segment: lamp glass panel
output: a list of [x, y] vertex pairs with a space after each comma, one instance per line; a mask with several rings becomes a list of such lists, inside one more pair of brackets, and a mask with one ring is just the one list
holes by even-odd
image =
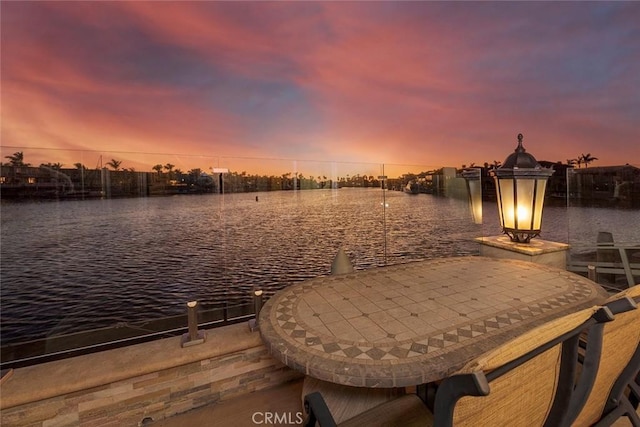
[[542, 179], [536, 179], [537, 184], [536, 191], [535, 209], [534, 224], [534, 229], [539, 230], [541, 229], [541, 224], [543, 208], [544, 198], [546, 187], [547, 179], [546, 178]]
[[471, 210], [473, 219], [475, 224], [482, 224], [482, 197], [480, 179], [477, 180], [469, 180], [468, 182], [470, 194]]
[[535, 181], [534, 179], [516, 179], [517, 191], [517, 202], [516, 219], [515, 221], [517, 225], [515, 228], [522, 230], [532, 230], [533, 201]]
[[500, 184], [499, 180], [496, 178], [494, 178], [495, 185], [497, 190], [497, 194], [498, 216], [500, 221], [500, 225], [503, 229], [504, 227], [503, 215], [502, 212], [503, 212], [502, 205], [502, 200]]
[[513, 229], [515, 228], [515, 221], [514, 190], [514, 179], [499, 179], [500, 193], [499, 203], [501, 223], [502, 227]]

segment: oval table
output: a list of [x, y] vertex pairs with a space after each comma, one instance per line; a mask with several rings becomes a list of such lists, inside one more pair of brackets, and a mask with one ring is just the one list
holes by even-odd
[[280, 290], [266, 302], [259, 316], [260, 333], [271, 355], [288, 366], [314, 378], [332, 383], [359, 387], [392, 388], [424, 384], [445, 378], [463, 366], [466, 362], [536, 326], [565, 314], [600, 303], [607, 298], [607, 292], [590, 280], [564, 270], [522, 261], [471, 256], [429, 260], [317, 278]]

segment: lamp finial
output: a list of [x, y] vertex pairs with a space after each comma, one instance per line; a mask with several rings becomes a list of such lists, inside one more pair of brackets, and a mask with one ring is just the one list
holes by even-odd
[[520, 132], [517, 136], [518, 141], [518, 145], [515, 151], [518, 152], [524, 152], [526, 151], [523, 146], [522, 144], [523, 138], [523, 134], [521, 133]]

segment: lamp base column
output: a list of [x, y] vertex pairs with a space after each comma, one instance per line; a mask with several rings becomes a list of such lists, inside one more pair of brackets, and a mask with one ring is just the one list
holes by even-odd
[[509, 237], [503, 235], [499, 236], [480, 237], [475, 239], [480, 245], [480, 255], [493, 258], [514, 259], [532, 262], [563, 269], [566, 269], [568, 253], [570, 246], [567, 244], [536, 239], [532, 239], [529, 243], [522, 243], [512, 242]]

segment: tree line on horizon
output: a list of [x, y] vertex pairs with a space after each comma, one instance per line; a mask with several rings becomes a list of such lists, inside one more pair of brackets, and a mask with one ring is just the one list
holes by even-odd
[[[586, 168], [591, 163], [598, 159], [589, 153], [585, 154], [583, 153], [575, 158], [565, 160], [568, 167], [574, 167], [577, 165], [579, 169], [584, 164]], [[8, 164], [0, 162], [0, 166], [7, 165], [18, 167], [30, 167], [32, 164], [24, 162], [24, 153], [20, 151], [4, 157], [9, 160]], [[185, 173], [180, 169], [174, 169], [175, 165], [167, 162], [165, 165], [159, 164], [154, 165], [151, 169], [159, 175], [161, 175], [165, 169], [168, 175], [181, 175]], [[105, 164], [109, 167], [114, 171], [121, 171], [122, 160], [112, 159]], [[60, 170], [65, 166], [61, 163], [52, 163], [48, 162], [40, 165], [55, 170]], [[484, 169], [495, 169], [501, 167], [501, 162], [494, 160], [491, 164], [487, 162], [484, 163]], [[193, 168], [185, 174], [199, 176], [203, 174], [202, 168]], [[88, 170], [88, 168], [81, 163], [74, 163], [74, 167], [80, 170]], [[463, 164], [462, 169], [469, 167], [477, 167], [473, 162], [468, 165]], [[123, 168], [124, 171], [136, 172], [135, 168]], [[559, 160], [557, 164], [563, 164]], [[244, 170], [241, 174], [247, 174]]]
[[[163, 176], [170, 180], [177, 178], [186, 176], [195, 178], [196, 181], [201, 177], [208, 175], [200, 168], [195, 168], [190, 170], [185, 173], [180, 169], [176, 169], [174, 164], [168, 163], [164, 164], [156, 164], [151, 168], [155, 173], [159, 177]], [[321, 175], [315, 176], [311, 175], [307, 178], [300, 172], [289, 172], [276, 176], [267, 176], [253, 175], [249, 174], [245, 171], [239, 172], [230, 171], [229, 176], [237, 176], [241, 178], [271, 178], [301, 181], [305, 179], [312, 180], [316, 180], [321, 183], [326, 183], [328, 179], [325, 175]], [[32, 167], [30, 163], [26, 163], [24, 157], [24, 153], [20, 151], [4, 157], [10, 161], [7, 163], [0, 162], [0, 166], [25, 167]], [[123, 162], [116, 159], [112, 159], [104, 164], [115, 172], [139, 172], [132, 168], [121, 168]], [[39, 167], [57, 171], [62, 171], [64, 165], [61, 163], [41, 163]], [[74, 163], [74, 168], [82, 172], [92, 170], [80, 163]], [[374, 175], [363, 175], [357, 174], [353, 177], [362, 177], [367, 181], [375, 181]], [[338, 178], [342, 181], [351, 179], [350, 174], [346, 174], [346, 178]], [[93, 170], [100, 170], [99, 166]]]
[[[223, 187], [225, 192], [244, 192], [301, 189], [317, 189], [354, 186], [371, 187], [380, 186], [380, 181], [371, 174], [347, 174], [334, 180], [324, 175], [306, 175], [300, 172], [287, 172], [280, 175], [268, 175], [249, 174], [245, 171], [240, 172], [230, 171], [218, 179], [217, 174], [208, 174], [199, 168], [192, 169], [185, 173], [170, 163], [153, 165], [152, 172], [139, 172], [132, 168], [123, 168], [120, 160], [112, 159], [106, 163], [104, 168], [89, 169], [80, 163], [75, 163], [73, 168], [64, 168], [62, 163], [43, 163], [37, 168], [44, 171], [57, 182], [64, 186], [66, 181], [72, 188], [74, 183], [80, 183], [80, 188], [89, 189], [96, 195], [100, 187], [108, 187], [113, 192], [123, 195], [138, 195], [147, 191], [151, 194], [202, 193], [219, 192]], [[18, 176], [15, 169], [20, 167], [32, 168], [30, 163], [25, 162], [24, 153], [20, 151], [5, 157], [9, 162], [0, 165], [14, 167], [13, 175], [3, 177], [2, 184], [20, 184], [27, 176], [23, 170]], [[398, 187], [402, 178], [387, 180]], [[110, 169], [112, 173], [110, 177], [101, 172]], [[148, 175], [141, 181], [140, 174]], [[33, 180], [32, 184], [40, 181]], [[141, 188], [148, 187], [146, 191]]]
[[[590, 152], [586, 154], [582, 153], [582, 154], [575, 158], [566, 160], [566, 163], [562, 163], [561, 161], [557, 161], [556, 164], [565, 164], [570, 167], [574, 167], [577, 165], [579, 170], [584, 163], [586, 169], [588, 165], [598, 159], [597, 157], [593, 157]], [[485, 162], [483, 167], [486, 169], [496, 169], [501, 166], [501, 162], [495, 160], [490, 164], [487, 162]], [[477, 167], [475, 163], [470, 163], [469, 168]], [[463, 164], [461, 169], [466, 169], [468, 165]]]
[[[199, 168], [192, 169], [185, 173], [170, 163], [153, 165], [152, 172], [139, 172], [132, 168], [123, 168], [121, 160], [113, 159], [93, 169], [86, 168], [82, 163], [75, 163], [73, 168], [64, 168], [62, 163], [41, 163], [39, 167], [33, 167], [25, 161], [24, 153], [20, 151], [4, 157], [10, 161], [0, 164], [3, 168], [0, 180], [2, 198], [25, 198], [32, 197], [51, 198], [132, 197], [180, 194], [225, 193], [289, 190], [322, 189], [349, 187], [377, 188], [383, 187], [393, 190], [405, 190], [409, 184], [420, 186], [420, 192], [439, 194], [445, 179], [439, 179], [449, 175], [446, 170], [455, 170], [458, 176], [468, 165], [458, 168], [441, 168], [417, 173], [407, 172], [398, 177], [384, 177], [384, 182], [378, 177], [368, 174], [348, 174], [334, 178], [323, 175], [306, 175], [300, 172], [290, 172], [271, 176], [232, 171], [222, 174], [204, 172]], [[587, 152], [576, 159], [568, 159], [566, 163], [541, 161], [547, 168], [556, 164], [557, 170], [586, 166], [598, 159]], [[558, 177], [551, 177], [548, 187], [560, 194], [567, 189], [562, 172]], [[483, 185], [490, 187], [492, 183], [487, 172], [502, 165], [495, 160], [492, 164], [484, 163]], [[469, 167], [478, 167], [472, 162]]]

